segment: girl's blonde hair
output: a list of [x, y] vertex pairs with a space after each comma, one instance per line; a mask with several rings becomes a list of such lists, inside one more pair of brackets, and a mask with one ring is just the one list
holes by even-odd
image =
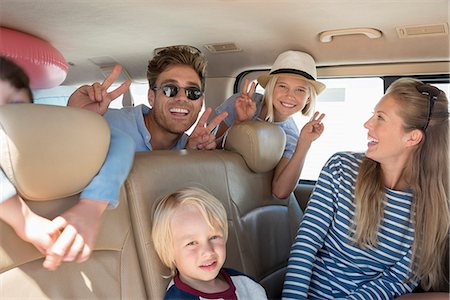
[[[274, 121], [273, 100], [273, 92], [279, 76], [275, 75], [269, 79], [266, 85], [264, 95], [262, 101], [262, 105], [264, 108], [264, 104], [267, 108], [267, 113], [264, 119], [265, 121], [272, 122]], [[315, 88], [306, 80], [304, 81], [307, 85], [309, 93], [309, 101], [301, 111], [304, 116], [308, 115], [313, 111], [314, 111], [317, 95]]]
[[[398, 113], [403, 120], [405, 132], [417, 129], [422, 130], [424, 134], [422, 141], [418, 144], [405, 168], [404, 173], [414, 195], [413, 210], [411, 214], [411, 220], [414, 225], [415, 233], [413, 247], [412, 269], [414, 277], [419, 278], [424, 289], [438, 289], [441, 282], [448, 280], [445, 268], [445, 261], [448, 250], [448, 237], [450, 225], [449, 200], [449, 123], [448, 100], [444, 92], [440, 91], [432, 110], [428, 126], [427, 124], [430, 101], [430, 97], [419, 92], [418, 88], [424, 85], [421, 81], [409, 78], [404, 78], [396, 81], [389, 87], [386, 93], [394, 97], [402, 108]], [[383, 202], [385, 195], [380, 164], [366, 157], [363, 161], [357, 178], [355, 194], [356, 207], [355, 222], [356, 226], [355, 237], [356, 243], [362, 246], [373, 245], [377, 243], [377, 233], [384, 210]]]
[[171, 222], [177, 208], [186, 205], [197, 207], [210, 227], [223, 232], [225, 244], [228, 236], [228, 230], [227, 215], [224, 207], [220, 201], [216, 198], [202, 189], [194, 187], [188, 187], [167, 195], [159, 200], [153, 214], [152, 231], [152, 238], [155, 250], [163, 264], [170, 269], [170, 278], [176, 274], [176, 267], [174, 258], [173, 237], [171, 230]]

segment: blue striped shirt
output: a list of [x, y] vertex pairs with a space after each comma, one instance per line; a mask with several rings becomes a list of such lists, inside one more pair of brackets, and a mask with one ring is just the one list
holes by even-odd
[[306, 210], [295, 240], [292, 246], [283, 289], [283, 299], [392, 299], [398, 296], [412, 291], [418, 284], [411, 276], [411, 261], [414, 232], [410, 214], [413, 197], [412, 192], [385, 189], [386, 196], [384, 213], [378, 233], [378, 244], [373, 247], [362, 248], [353, 242], [355, 205], [354, 200], [354, 189], [359, 166], [364, 156], [359, 153], [340, 152], [332, 156], [322, 170]]

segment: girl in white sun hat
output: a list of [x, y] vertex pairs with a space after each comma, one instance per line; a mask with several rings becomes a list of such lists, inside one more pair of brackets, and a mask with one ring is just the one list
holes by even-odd
[[282, 199], [287, 198], [297, 185], [307, 153], [313, 141], [320, 137], [324, 129], [322, 121], [325, 115], [315, 111], [309, 122], [299, 131], [292, 117], [294, 113], [301, 111], [304, 116], [309, 115], [313, 111], [317, 95], [325, 89], [325, 85], [317, 80], [315, 61], [309, 54], [297, 51], [287, 51], [280, 54], [277, 58], [268, 74], [258, 77], [258, 82], [265, 90], [264, 96], [255, 92], [256, 84], [252, 83], [249, 89], [249, 81], [245, 81], [242, 93], [233, 95], [218, 107], [214, 112], [218, 115], [224, 111], [228, 112], [228, 116], [219, 126], [216, 136], [222, 136], [232, 125], [248, 120], [263, 120], [274, 123], [282, 128], [286, 134], [286, 144], [283, 156], [276, 167], [272, 183], [272, 192], [278, 198]]

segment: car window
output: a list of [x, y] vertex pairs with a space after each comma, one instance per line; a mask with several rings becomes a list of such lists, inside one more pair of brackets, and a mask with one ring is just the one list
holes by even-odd
[[34, 103], [41, 104], [57, 105], [62, 106], [66, 106], [69, 98], [72, 93], [76, 90], [77, 86], [72, 86], [62, 85], [54, 88], [48, 89], [37, 89], [33, 90]]
[[[323, 120], [325, 127], [324, 132], [320, 138], [313, 143], [308, 153], [301, 175], [301, 180], [316, 181], [321, 169], [331, 155], [339, 151], [351, 151], [364, 152], [367, 147], [367, 131], [362, 124], [370, 117], [376, 104], [384, 94], [384, 79], [381, 77], [367, 77], [365, 78], [342, 78], [320, 79], [328, 88], [318, 97], [316, 105], [316, 110], [327, 115]], [[297, 113], [293, 117], [299, 129], [299, 131], [310, 118]], [[449, 95], [450, 83], [432, 83]], [[256, 78], [261, 71], [256, 71], [255, 74], [247, 74], [241, 78], [240, 86], [245, 78]], [[263, 94], [265, 89], [258, 85], [255, 92]]]
[[[33, 90], [34, 102], [38, 104], [45, 104], [66, 106], [70, 95], [80, 86], [72, 86], [62, 85], [57, 87], [49, 89], [37, 89]], [[148, 87], [148, 83], [132, 83], [130, 87], [130, 92], [133, 98], [133, 102], [135, 106], [140, 104], [144, 104], [148, 105], [147, 95]], [[118, 109], [123, 107], [123, 94], [110, 103], [109, 107]], [[113, 90], [119, 86], [119, 84], [113, 84], [109, 90]]]
[[[130, 87], [130, 91], [133, 98], [134, 107], [135, 106], [142, 104], [149, 106], [148, 99], [148, 95], [147, 97], [149, 87], [148, 82], [144, 82], [146, 83], [132, 83]], [[117, 101], [120, 102], [121, 104], [121, 101]]]
[[[302, 173], [301, 179], [308, 180], [316, 180], [322, 167], [330, 156], [336, 152], [341, 151], [365, 151], [367, 142], [367, 131], [362, 124], [369, 118], [376, 104], [383, 95], [383, 80], [377, 76], [372, 78], [353, 78], [323, 79], [322, 82], [326, 84], [327, 88], [317, 99], [316, 110], [326, 115], [323, 121], [325, 128], [324, 132], [320, 138], [313, 143], [308, 153]], [[300, 130], [310, 117], [305, 117], [300, 114], [295, 114], [294, 118]]]

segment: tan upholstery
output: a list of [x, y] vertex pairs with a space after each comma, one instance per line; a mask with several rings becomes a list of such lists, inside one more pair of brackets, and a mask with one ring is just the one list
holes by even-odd
[[[245, 124], [247, 130], [240, 131], [245, 137], [232, 136], [238, 132], [229, 131], [232, 138], [227, 141], [227, 149], [241, 149], [245, 155], [225, 150], [205, 151], [154, 151], [150, 153], [138, 153], [135, 158], [135, 163], [126, 183], [126, 187], [141, 266], [149, 299], [162, 299], [168, 280], [161, 277], [168, 274], [168, 270], [162, 267], [153, 248], [151, 238], [151, 214], [153, 205], [161, 196], [183, 187], [192, 186], [200, 187], [215, 195], [225, 206], [229, 220], [229, 239], [227, 245], [227, 256], [226, 265], [255, 277], [266, 289], [270, 298], [280, 298], [282, 283], [290, 247], [302, 215], [297, 202], [293, 197], [287, 200], [277, 200], [272, 197], [271, 190], [272, 171], [256, 172], [258, 165], [270, 165], [275, 166], [281, 156], [284, 144], [278, 147], [280, 152], [273, 156], [273, 148], [264, 146], [268, 140], [257, 138], [271, 133], [271, 141], [284, 142], [283, 133], [276, 130], [272, 124], [256, 122]], [[247, 148], [233, 143], [244, 143], [247, 137], [253, 144]], [[254, 165], [253, 171], [246, 165]], [[244, 161], [243, 155], [250, 160]]]
[[0, 161], [2, 168], [7, 176], [25, 198], [35, 200], [43, 200], [56, 199], [68, 194], [73, 194], [81, 191], [98, 171], [102, 164], [108, 149], [110, 136], [108, 124], [96, 114], [80, 109], [46, 105], [22, 104], [20, 105], [7, 105], [0, 108]]
[[284, 131], [278, 126], [273, 125], [263, 121], [247, 121], [234, 126], [228, 131], [224, 149], [239, 153], [244, 158], [247, 165], [251, 170], [257, 173], [266, 172], [271, 170], [275, 167], [282, 156], [285, 146], [286, 137]]
[[[194, 151], [156, 151], [137, 154], [132, 170], [121, 194], [120, 205], [115, 209], [106, 211], [94, 250], [90, 259], [83, 263], [64, 263], [58, 270], [51, 272], [42, 267], [43, 257], [34, 247], [18, 238], [9, 226], [0, 221], [0, 299], [162, 299], [169, 280], [162, 278], [169, 273], [161, 264], [153, 248], [151, 238], [151, 210], [159, 197], [182, 187], [193, 186], [204, 188], [223, 202], [228, 214], [230, 231], [227, 246], [227, 265], [252, 276], [265, 287], [270, 298], [279, 298], [291, 242], [294, 236], [302, 214], [295, 199], [279, 200], [273, 198], [271, 192], [272, 169], [280, 159], [285, 137], [274, 125], [260, 122], [249, 122], [230, 130], [226, 148], [236, 150]], [[11, 181], [18, 185], [20, 194], [34, 211], [51, 219], [78, 202], [79, 193], [100, 167], [104, 159], [109, 139], [109, 131], [102, 118], [89, 112], [70, 108], [33, 105], [16, 105], [0, 107], [1, 151], [0, 164]], [[266, 146], [273, 143], [278, 145]]]
[[[98, 171], [104, 160], [109, 143], [109, 128], [103, 118], [87, 111], [63, 107], [19, 104], [0, 107], [1, 148], [0, 165], [8, 176], [18, 187], [20, 195], [35, 212], [51, 219], [75, 204], [79, 198], [79, 192]], [[122, 190], [122, 198], [118, 208], [106, 211], [94, 250], [90, 259], [83, 263], [65, 263], [55, 271], [48, 271], [42, 267], [43, 257], [32, 245], [22, 241], [8, 225], [0, 221], [0, 299], [145, 299], [146, 295], [138, 261], [127, 201]]]

